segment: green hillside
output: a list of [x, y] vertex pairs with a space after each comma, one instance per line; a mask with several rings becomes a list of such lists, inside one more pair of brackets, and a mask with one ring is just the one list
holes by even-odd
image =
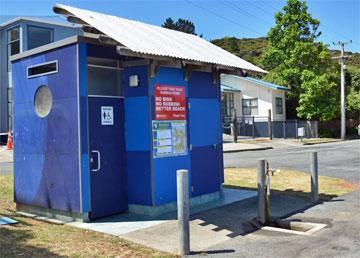
[[[261, 67], [262, 66], [260, 60], [261, 55], [266, 51], [267, 41], [267, 37], [253, 38], [244, 38], [240, 39], [235, 37], [224, 37], [224, 38], [212, 40], [212, 43], [250, 62]], [[360, 53], [347, 52], [346, 55], [353, 55], [347, 62], [347, 67], [356, 67], [360, 69]], [[335, 50], [330, 50], [332, 56], [339, 56], [341, 51]]]

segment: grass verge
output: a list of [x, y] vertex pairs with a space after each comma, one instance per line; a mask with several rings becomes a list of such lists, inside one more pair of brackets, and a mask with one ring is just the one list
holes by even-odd
[[[307, 173], [284, 168], [270, 178], [270, 183], [272, 192], [277, 193], [283, 193], [305, 197], [310, 197], [311, 188], [310, 175]], [[256, 168], [225, 168], [225, 178], [224, 187], [233, 188], [240, 188], [253, 190], [257, 190], [257, 173]], [[326, 199], [340, 196], [353, 191], [359, 188], [359, 185], [348, 182], [342, 179], [324, 176], [319, 176], [319, 194], [321, 198], [326, 198]]]
[[126, 241], [118, 237], [77, 228], [66, 225], [58, 225], [40, 221], [15, 214], [15, 205], [13, 201], [13, 176], [5, 175], [0, 175], [0, 216], [8, 216], [20, 222], [18, 224], [12, 225], [0, 226], [0, 257], [64, 257], [174, 257], [173, 255], [164, 253]]

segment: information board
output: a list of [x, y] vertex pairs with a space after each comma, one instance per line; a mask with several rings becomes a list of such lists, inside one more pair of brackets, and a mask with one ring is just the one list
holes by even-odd
[[186, 120], [186, 101], [185, 86], [175, 86], [155, 84], [155, 100], [154, 98], [155, 104], [155, 120]]
[[152, 120], [153, 142], [153, 158], [172, 156], [187, 155], [186, 125], [186, 121], [181, 120], [175, 121], [165, 121]]

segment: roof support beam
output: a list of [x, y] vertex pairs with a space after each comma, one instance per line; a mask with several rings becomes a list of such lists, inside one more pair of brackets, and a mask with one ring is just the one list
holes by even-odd
[[87, 25], [82, 25], [82, 30], [87, 33], [98, 34], [103, 34], [102, 32], [91, 26]]
[[212, 70], [212, 76], [213, 84], [219, 84], [220, 82], [220, 70], [218, 66], [213, 65]]
[[71, 23], [74, 23], [84, 25], [88, 25], [87, 23], [77, 17], [70, 15], [67, 16], [67, 21]]
[[155, 78], [156, 75], [160, 66], [160, 64], [158, 60], [151, 60], [150, 63], [150, 78]]
[[193, 70], [193, 68], [191, 64], [185, 64], [183, 65], [184, 79], [185, 81], [189, 81], [191, 74]]

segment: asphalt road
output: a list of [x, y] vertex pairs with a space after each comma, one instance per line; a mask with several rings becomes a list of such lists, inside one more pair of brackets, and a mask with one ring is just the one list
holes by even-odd
[[228, 153], [224, 154], [224, 163], [225, 167], [255, 167], [257, 164], [257, 160], [262, 159], [268, 160], [271, 168], [290, 168], [306, 172], [310, 172], [310, 151], [318, 151], [319, 171], [319, 175], [331, 176], [341, 178], [351, 182], [360, 183], [360, 140], [348, 140], [350, 141], [301, 146], [275, 149], [260, 151], [248, 152]]

